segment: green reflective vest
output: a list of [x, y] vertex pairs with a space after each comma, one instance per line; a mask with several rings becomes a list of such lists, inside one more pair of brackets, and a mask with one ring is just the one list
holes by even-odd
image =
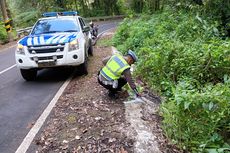
[[106, 64], [106, 66], [104, 66], [100, 72], [101, 75], [105, 78], [110, 81], [111, 80], [116, 80], [120, 78], [122, 73], [123, 73], [123, 71], [129, 68], [130, 68], [130, 66], [123, 57], [122, 55], [116, 54], [112, 56]]

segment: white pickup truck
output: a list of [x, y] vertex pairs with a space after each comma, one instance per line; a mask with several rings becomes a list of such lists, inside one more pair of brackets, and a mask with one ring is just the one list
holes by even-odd
[[43, 68], [46, 68], [62, 66], [79, 66], [80, 71], [85, 74], [87, 74], [87, 59], [88, 55], [92, 55], [93, 53], [92, 43], [91, 40], [90, 27], [86, 25], [84, 21], [81, 17], [77, 15], [77, 12], [63, 12], [59, 13], [55, 12], [43, 13], [44, 18], [39, 19], [35, 24], [32, 29], [29, 35], [25, 37], [18, 41], [18, 45], [15, 53], [15, 57], [17, 66], [20, 70], [21, 74], [24, 79], [28, 81], [35, 80], [37, 75], [37, 71]]

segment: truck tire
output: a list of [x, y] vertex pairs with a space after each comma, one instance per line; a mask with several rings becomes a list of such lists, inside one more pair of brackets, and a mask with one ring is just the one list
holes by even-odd
[[95, 46], [97, 41], [97, 38], [92, 38], [92, 46]]
[[88, 62], [86, 54], [85, 57], [84, 63], [82, 63], [79, 67], [80, 73], [84, 75], [88, 75]]
[[37, 74], [37, 70], [35, 69], [20, 69], [21, 74], [23, 78], [27, 81], [32, 81], [36, 79]]
[[90, 45], [88, 50], [88, 54], [91, 56], [93, 56], [93, 50], [92, 41], [91, 39]]

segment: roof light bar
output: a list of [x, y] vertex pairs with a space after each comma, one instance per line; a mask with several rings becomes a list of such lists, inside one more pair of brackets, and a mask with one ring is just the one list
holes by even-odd
[[70, 11], [66, 12], [62, 12], [64, 16], [74, 16], [78, 15], [78, 12]]
[[57, 16], [57, 12], [47, 12], [42, 14], [44, 15], [42, 16], [47, 17], [53, 17]]
[[44, 18], [45, 17], [49, 17], [62, 16], [74, 16], [78, 15], [78, 12], [72, 11], [67, 11], [65, 12], [49, 12], [43, 13]]

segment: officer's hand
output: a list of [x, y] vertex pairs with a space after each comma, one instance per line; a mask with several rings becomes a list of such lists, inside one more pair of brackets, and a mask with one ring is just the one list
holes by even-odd
[[139, 97], [137, 98], [141, 97], [141, 94], [140, 93], [136, 93], [136, 97]]
[[141, 96], [137, 89], [136, 88], [132, 90], [134, 91], [136, 97], [141, 97]]

